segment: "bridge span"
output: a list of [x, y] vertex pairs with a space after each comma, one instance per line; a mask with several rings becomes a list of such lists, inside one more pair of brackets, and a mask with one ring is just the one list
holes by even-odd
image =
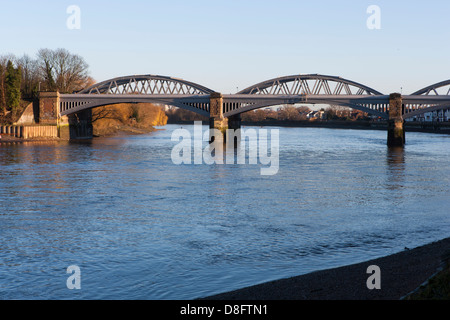
[[350, 107], [388, 120], [388, 146], [405, 145], [404, 124], [405, 119], [436, 110], [450, 108], [450, 80], [440, 82], [417, 91], [409, 95], [403, 95], [396, 93], [386, 95], [365, 85], [339, 77], [315, 74], [280, 77], [268, 80], [249, 87], [235, 94], [223, 94], [198, 84], [181, 79], [155, 75], [135, 75], [115, 78], [98, 83], [79, 92], [70, 94], [48, 93], [40, 93], [39, 112], [41, 122], [56, 121], [62, 126], [70, 125], [70, 119], [77, 115], [77, 119], [86, 117], [93, 108], [120, 103], [139, 103], [146, 102], [173, 106], [195, 112], [210, 118], [210, 127], [224, 131], [228, 128], [236, 129], [240, 127], [240, 114], [254, 109], [287, 104], [324, 104]]

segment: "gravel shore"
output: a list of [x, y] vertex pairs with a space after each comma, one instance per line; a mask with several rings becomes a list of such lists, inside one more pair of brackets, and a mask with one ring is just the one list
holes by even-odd
[[[413, 249], [406, 249], [399, 253], [357, 264], [315, 272], [291, 278], [274, 281], [204, 298], [208, 300], [400, 300], [418, 288], [444, 267], [450, 258], [450, 237]], [[366, 282], [371, 275], [367, 273], [367, 268], [372, 265], [377, 265], [381, 271], [381, 289], [368, 290]]]

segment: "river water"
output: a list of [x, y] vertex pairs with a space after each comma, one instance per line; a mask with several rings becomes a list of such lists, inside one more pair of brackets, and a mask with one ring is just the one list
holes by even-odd
[[[279, 130], [279, 169], [276, 175], [261, 175], [261, 164], [196, 165], [174, 164], [170, 154], [176, 143], [171, 140], [171, 134], [179, 125], [168, 125], [151, 134], [94, 139], [91, 143], [44, 142], [38, 143], [0, 144], [0, 299], [194, 299], [272, 280], [363, 261], [415, 247], [450, 236], [450, 136], [424, 133], [406, 133], [407, 144], [404, 149], [389, 150], [386, 146], [386, 132], [311, 128], [270, 128]], [[80, 267], [80, 290], [67, 289], [67, 268], [73, 265]], [[192, 132], [194, 126], [182, 126]]]

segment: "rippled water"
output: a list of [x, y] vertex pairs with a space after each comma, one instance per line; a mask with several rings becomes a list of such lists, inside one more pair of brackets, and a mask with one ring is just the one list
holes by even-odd
[[[391, 151], [386, 146], [386, 132], [308, 128], [280, 128], [280, 167], [277, 175], [260, 176], [260, 165], [173, 165], [170, 152], [176, 143], [171, 141], [171, 132], [180, 126], [168, 125], [162, 130], [147, 135], [97, 139], [90, 143], [40, 143], [0, 144], [0, 299], [193, 299], [267, 281], [371, 259], [450, 236], [450, 151], [450, 136], [420, 133], [407, 133], [407, 147]], [[68, 290], [66, 268], [75, 264], [81, 268], [81, 290]]]

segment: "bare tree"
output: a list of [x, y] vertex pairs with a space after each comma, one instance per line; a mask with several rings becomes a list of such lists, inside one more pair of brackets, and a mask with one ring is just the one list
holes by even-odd
[[286, 105], [281, 108], [280, 113], [281, 120], [285, 120], [296, 121], [301, 120], [301, 117], [298, 108], [292, 105]]
[[99, 108], [94, 108], [92, 111], [92, 123], [102, 119], [119, 119], [119, 117], [115, 109], [108, 107], [97, 107]]
[[0, 55], [0, 65], [1, 65], [6, 69], [9, 60], [10, 61], [14, 63], [12, 64], [16, 64], [17, 59], [15, 55], [10, 53], [6, 54]]
[[47, 90], [56, 90], [67, 93], [77, 91], [86, 87], [92, 80], [89, 76], [88, 65], [82, 57], [76, 54], [72, 54], [68, 50], [64, 49], [48, 50], [50, 49], [41, 49], [38, 53], [38, 62], [42, 77], [44, 78], [47, 86]]
[[82, 57], [76, 54], [72, 54], [65, 49], [57, 49], [53, 55], [53, 62], [55, 70], [55, 76], [57, 87], [60, 91], [65, 92], [72, 92], [83, 88], [88, 80], [89, 78], [88, 65]]
[[40, 79], [39, 72], [38, 63], [36, 59], [32, 59], [29, 55], [25, 54], [17, 60], [17, 65], [21, 68], [22, 72], [22, 88], [21, 88], [23, 95], [30, 98], [35, 94], [38, 90]]
[[56, 90], [56, 85], [54, 80], [53, 69], [53, 52], [49, 49], [39, 49], [37, 56], [38, 64], [38, 68], [40, 75], [41, 79], [43, 79], [44, 85], [41, 89], [44, 89], [48, 91], [52, 91]]

